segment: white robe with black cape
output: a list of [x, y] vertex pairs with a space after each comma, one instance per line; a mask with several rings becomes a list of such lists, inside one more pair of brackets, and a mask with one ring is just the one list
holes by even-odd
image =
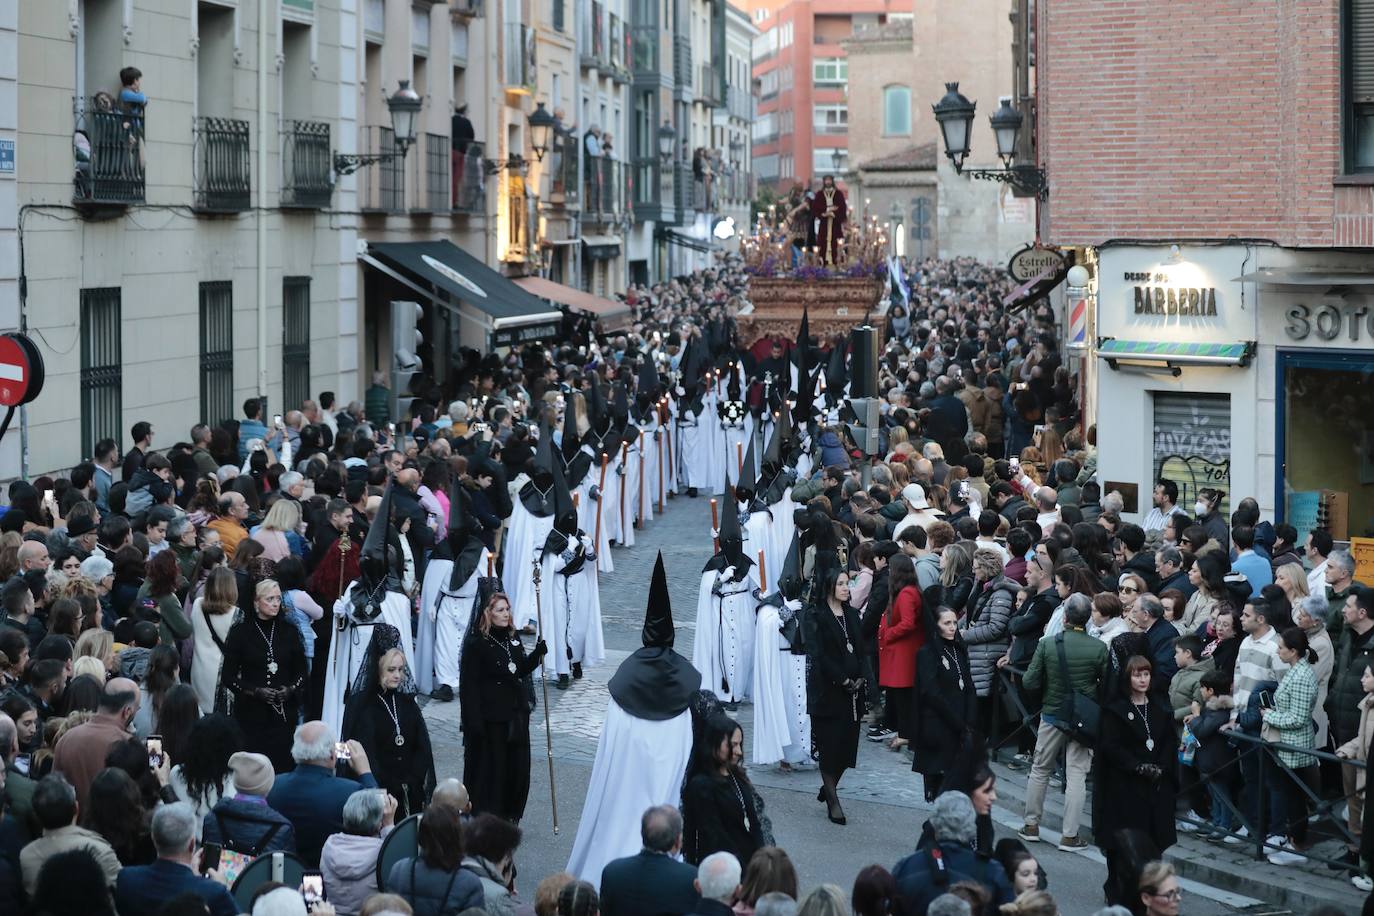
[[351, 597], [356, 589], [364, 587], [359, 579], [335, 603], [333, 609], [334, 621], [343, 621], [344, 627], [334, 632], [330, 644], [321, 719], [333, 728], [335, 734], [341, 734], [347, 694], [365, 658], [375, 625], [384, 623], [396, 628], [401, 638], [401, 643], [410, 671], [417, 670], [411, 627], [411, 602], [403, 592], [387, 590], [381, 601], [381, 612], [370, 620], [361, 619], [355, 611]]
[[[527, 494], [522, 490], [521, 499], [515, 500], [503, 556], [502, 581], [510, 601], [514, 628], [522, 629], [536, 619], [535, 595], [531, 574], [532, 568], [555, 521], [550, 500], [548, 514], [542, 516], [533, 514], [524, 503]], [[527, 490], [533, 490], [533, 484], [526, 484]]]
[[757, 563], [750, 563], [748, 572], [736, 582], [729, 579], [734, 575], [734, 567], [725, 567], [723, 560], [703, 571], [700, 585], [692, 663], [702, 675], [703, 683], [725, 703], [742, 701], [750, 697], [756, 621], [755, 616], [757, 601], [754, 592], [759, 587]]
[[668, 804], [680, 806], [683, 781], [694, 743], [690, 700], [701, 684], [700, 676], [690, 663], [672, 649], [674, 633], [661, 554], [650, 584], [642, 647], [626, 658], [608, 684], [610, 698], [567, 871], [599, 888], [603, 869], [612, 860], [635, 854], [641, 847], [639, 826], [643, 813], [650, 807]]
[[[782, 611], [780, 596], [774, 595], [760, 603], [756, 619], [755, 658], [751, 693], [754, 703], [751, 762], [759, 766], [784, 762], [794, 766], [810, 761], [810, 720], [807, 708], [807, 658], [805, 654], [793, 654], [781, 633]], [[801, 613], [801, 601], [788, 603], [788, 615]]]
[[[591, 667], [606, 661], [597, 569], [585, 557], [591, 542], [587, 535], [580, 533], [579, 543], [570, 545], [567, 538], [554, 532], [549, 538], [561, 544], [563, 549], [556, 552], [547, 545], [542, 557], [543, 622], [547, 630], [538, 634], [550, 647], [543, 664], [545, 676], [569, 675], [572, 661]], [[573, 563], [578, 567], [570, 576], [562, 573]]]
[[461, 572], [471, 569], [456, 590], [452, 583], [454, 564], [450, 551], [441, 546], [428, 561], [422, 586], [416, 638], [416, 682], [421, 693], [430, 694], [438, 684], [448, 684], [457, 695], [460, 681], [459, 675], [463, 643], [479, 588], [479, 580], [487, 574], [488, 552], [485, 548], [475, 549], [470, 545], [459, 554], [464, 565]]

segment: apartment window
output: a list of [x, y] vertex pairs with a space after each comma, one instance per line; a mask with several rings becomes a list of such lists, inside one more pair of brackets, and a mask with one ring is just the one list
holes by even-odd
[[560, 32], [565, 31], [565, 0], [551, 0], [552, 5], [551, 18], [553, 28]]
[[791, 64], [781, 67], [779, 73], [779, 88], [782, 90], [789, 90], [793, 88], [793, 68]]
[[80, 294], [81, 345], [81, 417], [82, 455], [93, 455], [95, 444], [106, 437], [122, 442], [122, 325], [121, 290], [117, 287], [81, 289]]
[[366, 39], [374, 43], [381, 43], [385, 32], [385, 0], [366, 0], [364, 11], [364, 28]]
[[847, 85], [847, 58], [817, 58], [813, 63], [813, 84], [818, 85]]
[[883, 135], [888, 136], [909, 136], [912, 130], [911, 119], [911, 91], [909, 87], [898, 85], [893, 85], [883, 88]]
[[767, 19], [769, 15], [769, 10], [760, 8], [754, 11], [754, 20], [756, 23], [760, 23]]
[[780, 177], [786, 178], [794, 177], [794, 157], [790, 154], [780, 156]]
[[1346, 154], [1347, 172], [1374, 172], [1374, 0], [1345, 0], [1345, 17], [1347, 32], [1345, 43], [1346, 54], [1345, 69], [1347, 108], [1345, 115], [1347, 126]]
[[780, 112], [780, 128], [779, 133], [782, 135], [788, 135], [794, 133], [794, 114], [792, 110], [788, 109]]
[[785, 48], [791, 46], [794, 40], [794, 26], [791, 21], [782, 25], [779, 30], [778, 44], [780, 48]]
[[776, 112], [761, 113], [751, 124], [752, 138], [755, 142], [769, 142], [778, 135], [778, 116]]
[[833, 158], [836, 150], [829, 148], [817, 148], [813, 154], [813, 172], [817, 177], [829, 174], [842, 174], [848, 170], [848, 150], [843, 148], [838, 150], [840, 154], [840, 161], [837, 169]]
[[764, 181], [772, 180], [778, 177], [780, 158], [776, 153], [753, 157], [754, 171], [759, 180]]
[[232, 285], [230, 281], [202, 282], [199, 287], [200, 361], [200, 417], [202, 421], [213, 425], [234, 417], [233, 402], [233, 338]]
[[779, 75], [776, 69], [763, 74], [760, 78], [760, 89], [761, 97], [766, 98], [777, 94], [779, 86]]
[[411, 38], [413, 51], [418, 54], [427, 54], [430, 46], [430, 11], [428, 6], [412, 8], [412, 31]]
[[847, 129], [848, 114], [847, 105], [841, 104], [820, 104], [813, 106], [813, 126], [815, 131], [819, 133], [845, 133]]
[[297, 409], [310, 395], [310, 278], [303, 276], [283, 278], [283, 404], [288, 409]]

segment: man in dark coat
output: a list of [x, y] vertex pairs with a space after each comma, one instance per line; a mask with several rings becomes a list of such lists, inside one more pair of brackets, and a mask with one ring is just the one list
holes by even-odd
[[683, 818], [671, 804], [649, 808], [643, 815], [640, 831], [644, 848], [638, 854], [610, 861], [603, 870], [600, 885], [600, 913], [604, 916], [631, 916], [651, 912], [668, 916], [692, 913], [700, 899], [695, 889], [696, 869], [674, 858], [682, 848]]
[[935, 382], [937, 397], [930, 403], [929, 412], [924, 416], [923, 429], [925, 435], [939, 443], [944, 453], [947, 462], [961, 462], [968, 450], [963, 439], [969, 431], [969, 416], [964, 404], [954, 393], [955, 382], [945, 376], [940, 376]]
[[925, 913], [934, 899], [948, 891], [949, 887], [961, 881], [972, 881], [981, 885], [990, 895], [994, 906], [1012, 902], [1013, 892], [1005, 872], [996, 861], [975, 851], [976, 815], [972, 801], [962, 792], [948, 791], [937, 797], [930, 821], [936, 840], [933, 848], [919, 850], [898, 862], [892, 872], [904, 912]]

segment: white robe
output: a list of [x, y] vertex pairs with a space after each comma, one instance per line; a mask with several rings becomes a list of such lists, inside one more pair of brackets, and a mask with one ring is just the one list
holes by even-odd
[[[571, 558], [549, 553], [543, 557], [541, 586], [543, 621], [547, 631], [539, 634], [550, 647], [544, 661], [544, 676], [570, 674], [572, 661], [589, 666], [601, 664], [606, 659], [599, 593], [598, 575], [593, 564], [584, 563], [581, 570], [571, 576], [564, 576], [559, 573]], [[581, 536], [583, 549], [591, 549], [590, 537]]]
[[369, 623], [357, 623], [353, 621], [350, 596], [359, 585], [355, 581], [333, 606], [334, 621], [345, 620], [344, 628], [334, 632], [330, 645], [321, 720], [329, 724], [340, 736], [347, 692], [351, 687], [366, 656], [375, 625], [386, 623], [398, 629], [406, 661], [412, 672], [418, 670], [412, 641], [410, 600], [401, 593], [388, 591], [383, 599], [381, 613]]
[[[618, 494], [615, 471], [615, 461], [607, 464], [605, 479], [606, 486], [600, 489], [601, 469], [599, 462], [594, 464], [574, 491], [578, 494], [578, 527], [589, 534], [596, 543], [597, 565], [599, 572], [612, 573], [614, 569], [609, 543], [611, 539], [610, 524], [617, 511], [615, 498]], [[602, 515], [602, 522], [598, 537], [597, 532], [597, 520], [598, 504]], [[600, 500], [591, 499], [591, 491], [594, 486], [599, 488]], [[543, 540], [536, 547], [542, 549]]]
[[720, 484], [719, 476], [712, 484], [712, 471], [718, 464], [712, 460], [712, 422], [704, 406], [701, 417], [692, 417], [690, 411], [686, 412], [677, 427], [677, 434], [673, 445], [678, 471], [677, 478], [682, 488], [694, 488], [712, 493]]
[[[740, 464], [744, 456], [748, 453], [753, 425], [753, 417], [746, 415], [738, 425], [728, 425], [718, 417], [716, 421], [720, 428], [724, 444], [725, 472], [732, 486], [737, 485], [739, 481]], [[722, 483], [718, 481], [716, 487], [722, 487]], [[754, 481], [748, 481], [751, 488]], [[756, 457], [761, 453], [756, 449]]]
[[639, 826], [643, 813], [650, 807], [668, 804], [680, 807], [682, 783], [693, 744], [691, 712], [687, 709], [672, 719], [653, 721], [632, 716], [610, 699], [567, 872], [598, 887], [603, 869], [610, 861], [635, 854], [642, 848]]
[[516, 496], [503, 555], [504, 559], [502, 582], [511, 603], [513, 625], [518, 631], [535, 619], [534, 592], [532, 582], [532, 567], [555, 521], [554, 516], [536, 517], [526, 509]]
[[758, 585], [756, 563], [742, 581], [724, 583], [725, 597], [713, 595], [713, 588], [724, 571], [708, 570], [702, 574], [693, 648], [692, 664], [702, 674], [702, 687], [716, 693], [723, 702], [738, 702], [750, 696], [754, 647], [756, 599], [752, 592]]
[[486, 574], [489, 553], [484, 547], [476, 568], [456, 593], [449, 589], [453, 560], [432, 558], [427, 565], [420, 598], [419, 630], [416, 636], [416, 655], [418, 666], [413, 671], [421, 693], [430, 694], [437, 684], [448, 684], [457, 695], [463, 641], [471, 618], [472, 608], [478, 596], [480, 578]]
[[[759, 553], [763, 554], [765, 579], [760, 579], [760, 593], [767, 595], [775, 591], [788, 544], [779, 549], [774, 529], [778, 526], [776, 509], [768, 511], [756, 511], [751, 513], [743, 528], [745, 555], [757, 565], [759, 561]], [[770, 511], [774, 515], [770, 519]]]
[[[764, 602], [758, 608], [752, 688], [754, 706], [752, 764], [768, 765], [784, 761], [792, 765], [810, 762], [810, 718], [807, 710], [806, 673], [807, 656], [792, 654], [779, 631], [781, 623], [778, 606]], [[799, 610], [801, 604], [798, 600], [793, 610]]]
[[630, 442], [630, 448], [621, 452], [623, 474], [617, 474], [615, 485], [617, 489], [616, 540], [619, 545], [625, 547], [633, 547], [636, 542], [635, 522], [639, 501], [638, 487], [643, 464], [640, 443], [645, 437], [641, 435]]

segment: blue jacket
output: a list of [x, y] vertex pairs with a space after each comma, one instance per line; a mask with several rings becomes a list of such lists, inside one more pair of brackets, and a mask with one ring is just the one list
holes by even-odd
[[1249, 582], [1252, 590], [1251, 597], [1259, 596], [1263, 586], [1272, 584], [1273, 580], [1272, 568], [1267, 559], [1254, 550], [1248, 554], [1237, 558], [1232, 565], [1233, 571], [1243, 573]]
[[245, 461], [248, 456], [248, 442], [256, 437], [265, 441], [269, 438], [267, 428], [260, 420], [242, 419], [239, 426], [238, 450], [239, 462]]
[[363, 788], [377, 788], [378, 784], [371, 773], [363, 774], [358, 781], [334, 775], [332, 771], [315, 765], [301, 764], [294, 771], [278, 776], [268, 797], [268, 805], [289, 820], [295, 828], [297, 853], [311, 868], [317, 868], [322, 848], [328, 836], [342, 830], [342, 813], [344, 805], [352, 793]]
[[399, 895], [411, 905], [416, 916], [446, 916], [459, 913], [471, 908], [482, 909], [486, 903], [482, 880], [467, 870], [460, 868], [451, 873], [432, 868], [421, 859], [410, 857], [399, 860], [393, 865], [386, 882], [387, 891]]
[[1004, 869], [995, 860], [979, 854], [969, 847], [951, 843], [944, 843], [914, 853], [898, 862], [893, 871], [893, 877], [905, 912], [923, 914], [935, 898], [947, 892], [950, 886], [962, 880], [971, 880], [984, 886], [992, 895], [994, 908], [1012, 901], [1014, 896]]
[[120, 916], [139, 916], [156, 912], [168, 901], [182, 894], [193, 893], [202, 898], [208, 906], [211, 916], [237, 916], [238, 907], [227, 888], [213, 880], [194, 874], [190, 868], [182, 864], [159, 858], [150, 865], [126, 867], [120, 870], [115, 889], [115, 904]]
[[613, 860], [604, 867], [600, 883], [600, 916], [640, 916], [644, 914], [689, 914], [696, 909], [699, 897], [694, 885], [696, 870], [691, 866], [662, 854], [643, 851], [635, 855]]
[[250, 797], [235, 796], [221, 799], [203, 818], [203, 842], [214, 842], [235, 851], [254, 856], [281, 851], [296, 852], [296, 838], [292, 823], [264, 802]]

